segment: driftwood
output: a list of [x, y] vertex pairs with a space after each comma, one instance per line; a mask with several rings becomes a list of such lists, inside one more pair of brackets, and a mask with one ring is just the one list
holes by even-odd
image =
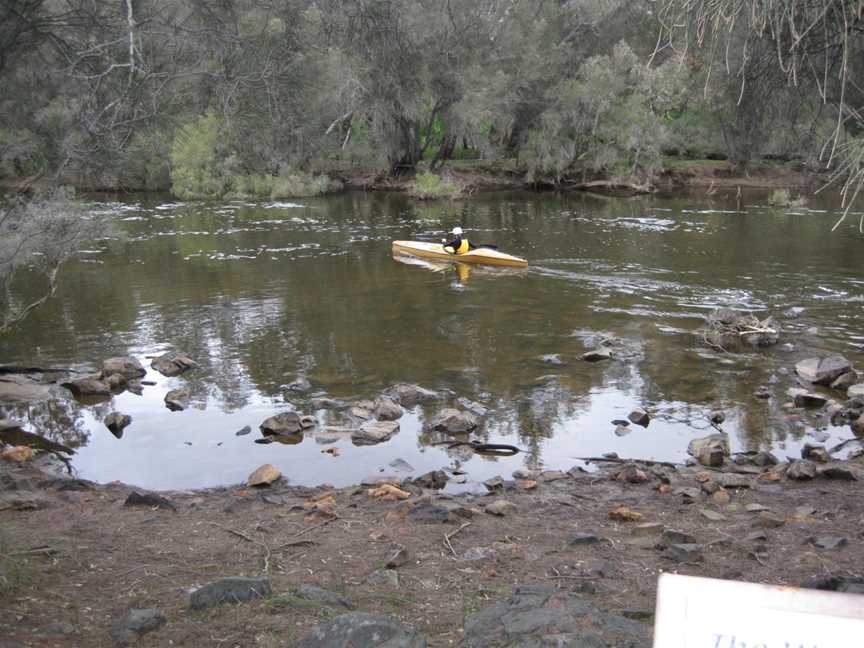
[[676, 463], [653, 460], [632, 459], [605, 457], [571, 457], [574, 459], [584, 461], [587, 463], [600, 463], [602, 462], [616, 464], [633, 464], [649, 466], [653, 466], [657, 465], [676, 469], [681, 465]]
[[50, 367], [46, 368], [34, 367], [24, 367], [16, 366], [0, 365], [0, 375], [15, 374], [48, 373], [85, 373], [83, 371], [66, 367]]
[[653, 193], [653, 188], [648, 184], [640, 184], [618, 180], [592, 180], [594, 181], [576, 182], [568, 182], [567, 187], [574, 189], [592, 189], [596, 188], [619, 189], [626, 189], [638, 193]]
[[706, 325], [702, 332], [703, 341], [709, 346], [723, 352], [734, 352], [743, 350], [745, 344], [751, 347], [766, 347], [777, 343], [779, 339], [780, 329], [771, 316], [761, 321], [754, 315], [727, 308], [720, 308], [709, 314], [706, 318]]

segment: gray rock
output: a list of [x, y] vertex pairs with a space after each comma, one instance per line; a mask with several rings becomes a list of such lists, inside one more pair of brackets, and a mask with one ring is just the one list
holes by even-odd
[[395, 589], [399, 588], [400, 581], [398, 572], [392, 569], [379, 569], [374, 571], [366, 577], [365, 583], [384, 585]]
[[640, 426], [647, 427], [650, 421], [650, 416], [644, 409], [640, 408], [636, 408], [628, 414], [629, 421]]
[[260, 431], [265, 435], [289, 436], [301, 434], [304, 428], [302, 423], [300, 414], [296, 412], [284, 412], [268, 418], [259, 426]]
[[803, 379], [809, 382], [817, 384], [829, 385], [842, 375], [852, 370], [851, 363], [841, 355], [837, 354], [833, 354], [821, 359], [817, 358], [810, 358], [802, 361], [796, 364], [795, 369], [796, 373]]
[[830, 591], [860, 594], [864, 594], [864, 578], [853, 576], [843, 576], [829, 575], [831, 576], [822, 577], [815, 580], [802, 583], [801, 587]]
[[732, 473], [723, 473], [716, 478], [721, 487], [730, 489], [747, 488], [752, 488], [752, 482], [750, 478], [744, 475]]
[[[114, 373], [102, 378], [102, 382], [112, 391], [119, 391], [128, 386], [130, 386], [127, 380], [122, 374]], [[137, 389], [136, 385], [132, 385], [130, 391], [134, 391]]]
[[132, 609], [121, 619], [116, 620], [112, 623], [111, 636], [115, 646], [126, 646], [136, 641], [145, 634], [154, 631], [166, 624], [166, 619], [158, 609]]
[[585, 353], [581, 356], [581, 360], [588, 362], [598, 362], [611, 359], [613, 357], [610, 349], [602, 348], [600, 349], [592, 350]]
[[0, 510], [4, 510], [8, 509], [21, 511], [28, 510], [38, 510], [46, 508], [51, 505], [51, 499], [48, 495], [39, 492], [19, 491], [6, 493], [0, 492]]
[[310, 408], [314, 410], [332, 410], [344, 407], [344, 403], [336, 399], [325, 397], [317, 397], [310, 400], [309, 403]]
[[690, 563], [701, 562], [703, 558], [702, 552], [704, 548], [702, 544], [669, 544], [665, 550], [663, 556], [677, 562]]
[[594, 533], [578, 532], [571, 535], [567, 540], [567, 544], [571, 546], [576, 546], [597, 544], [601, 542], [601, 538]]
[[501, 499], [499, 499], [487, 505], [485, 511], [490, 514], [497, 516], [502, 517], [507, 515], [516, 509], [516, 505], [509, 501]]
[[444, 488], [447, 484], [448, 478], [447, 474], [441, 470], [437, 470], [428, 472], [414, 479], [414, 483], [422, 487], [437, 490]]
[[767, 399], [771, 397], [771, 392], [769, 388], [764, 386], [759, 386], [754, 392], [754, 397], [761, 399]]
[[381, 421], [371, 420], [364, 423], [357, 429], [352, 431], [351, 438], [352, 442], [356, 445], [371, 445], [383, 442], [389, 440], [399, 429], [399, 424], [394, 421]]
[[179, 352], [169, 352], [152, 360], [151, 367], [163, 375], [169, 377], [177, 376], [188, 370], [200, 368], [195, 361]]
[[561, 357], [560, 354], [547, 354], [540, 357], [540, 361], [545, 364], [553, 366], [566, 366], [566, 364]]
[[388, 552], [385, 562], [385, 567], [388, 569], [395, 569], [404, 565], [410, 560], [410, 555], [408, 549], [402, 545], [394, 544]]
[[341, 607], [350, 610], [356, 609], [354, 604], [344, 597], [334, 592], [312, 585], [300, 585], [294, 590], [294, 594], [299, 598], [320, 603], [334, 607]]
[[453, 518], [451, 511], [444, 507], [439, 505], [427, 504], [421, 504], [412, 508], [407, 515], [407, 519], [417, 523], [426, 524], [440, 524], [450, 522]]
[[138, 359], [130, 356], [110, 358], [103, 361], [101, 375], [104, 378], [116, 373], [127, 379], [133, 379], [142, 377], [146, 374], [146, 370], [142, 365]]
[[800, 481], [807, 480], [811, 480], [815, 478], [817, 473], [816, 466], [814, 463], [808, 460], [796, 460], [791, 462], [786, 471], [787, 478]]
[[807, 443], [801, 448], [801, 455], [802, 459], [808, 459], [820, 463], [828, 463], [832, 458], [824, 446], [814, 445]]
[[481, 418], [486, 416], [490, 410], [481, 404], [466, 398], [461, 397], [456, 400], [456, 404], [463, 408], [465, 410]]
[[722, 424], [725, 420], [725, 413], [721, 410], [715, 410], [710, 413], [709, 418], [710, 421], [715, 424], [718, 425]]
[[850, 423], [850, 427], [852, 431], [856, 436], [860, 437], [864, 437], [864, 414], [862, 414]]
[[[831, 388], [836, 390], [845, 391], [849, 388], [857, 384], [859, 380], [859, 376], [857, 372], [852, 370], [841, 375], [830, 384]], [[862, 385], [862, 391], [864, 391], [864, 385]]]
[[832, 479], [850, 481], [857, 481], [859, 477], [850, 465], [839, 463], [830, 463], [817, 468], [817, 474], [822, 477]]
[[243, 436], [248, 434], [251, 433], [251, 427], [247, 425], [242, 428], [235, 433], [236, 436]]
[[98, 396], [110, 396], [111, 392], [109, 386], [104, 382], [96, 378], [90, 377], [87, 377], [61, 383], [61, 386], [67, 388], [75, 397]]
[[484, 547], [478, 546], [476, 547], [472, 547], [465, 551], [462, 556], [462, 560], [470, 562], [477, 562], [487, 560], [495, 560], [499, 553], [494, 549], [490, 547]]
[[175, 504], [170, 500], [154, 493], [142, 493], [134, 491], [128, 495], [123, 506], [144, 506], [169, 510], [176, 510]]
[[764, 511], [759, 513], [754, 523], [754, 526], [767, 529], [778, 528], [785, 525], [786, 522], [784, 518], [774, 515], [766, 511]]
[[386, 421], [393, 421], [402, 417], [403, 413], [402, 407], [389, 398], [383, 397], [375, 400], [374, 403], [373, 415], [379, 420]]
[[426, 648], [427, 644], [425, 637], [414, 629], [383, 617], [362, 612], [353, 612], [338, 617], [316, 627], [297, 644], [297, 648]]
[[467, 619], [465, 624], [464, 647], [469, 648], [538, 648], [549, 646], [595, 648], [633, 648], [651, 645], [651, 627], [598, 607], [572, 593], [539, 584], [519, 587], [510, 599], [489, 605]]
[[828, 536], [821, 536], [819, 537], [814, 537], [809, 539], [808, 542], [814, 546], [821, 549], [831, 550], [848, 545], [848, 539], [844, 537]]
[[701, 509], [700, 514], [708, 520], [717, 522], [727, 520], [726, 516], [722, 515], [722, 514], [711, 509]]
[[117, 438], [121, 438], [124, 430], [132, 421], [132, 417], [118, 412], [112, 412], [106, 416], [103, 422], [106, 426]]
[[864, 383], [860, 383], [849, 386], [847, 390], [847, 395], [849, 399], [856, 398], [864, 398]]
[[256, 598], [269, 596], [273, 593], [269, 579], [264, 577], [229, 577], [207, 584], [191, 593], [189, 607], [194, 610], [199, 610], [225, 603], [247, 602]]
[[696, 537], [692, 535], [679, 530], [671, 529], [666, 529], [663, 531], [662, 538], [663, 542], [667, 544], [680, 545], [698, 545]]
[[767, 542], [769, 539], [768, 535], [763, 531], [757, 531], [749, 534], [743, 539], [747, 542]]
[[188, 407], [191, 396], [191, 391], [187, 388], [180, 388], [169, 391], [165, 396], [164, 401], [167, 408], [172, 411], [180, 411], [184, 410]]
[[452, 434], [461, 434], [469, 432], [477, 428], [478, 424], [477, 418], [469, 412], [460, 411], [452, 408], [446, 408], [437, 415], [429, 425], [431, 429]]
[[696, 458], [703, 465], [716, 467], [722, 465], [725, 458], [729, 456], [730, 450], [728, 436], [724, 433], [718, 433], [704, 437], [691, 440], [688, 446], [688, 453]]
[[310, 390], [312, 386], [308, 379], [304, 377], [300, 377], [295, 380], [287, 385], [285, 388], [289, 391], [296, 393], [304, 393]]
[[817, 393], [798, 388], [790, 388], [787, 392], [794, 400], [795, 407], [812, 408], [816, 408], [823, 407], [828, 402], [828, 398]]
[[763, 467], [775, 465], [779, 463], [777, 457], [768, 451], [759, 451], [751, 457], [751, 463], [757, 466]]
[[435, 392], [412, 384], [396, 384], [386, 390], [386, 394], [396, 402], [400, 404], [404, 407], [411, 407], [420, 403], [438, 399], [439, 395]]

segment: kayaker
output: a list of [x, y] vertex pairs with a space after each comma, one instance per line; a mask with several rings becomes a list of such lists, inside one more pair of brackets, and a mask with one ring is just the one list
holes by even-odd
[[462, 228], [457, 226], [452, 229], [451, 233], [455, 238], [449, 242], [445, 239], [441, 239], [444, 246], [444, 250], [450, 254], [460, 255], [468, 252], [471, 248], [468, 239], [463, 237], [463, 232]]

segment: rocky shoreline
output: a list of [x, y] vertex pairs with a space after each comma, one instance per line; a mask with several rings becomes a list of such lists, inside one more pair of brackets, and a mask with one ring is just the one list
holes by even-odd
[[[233, 645], [296, 646], [341, 646], [352, 636], [359, 646], [512, 646], [559, 636], [606, 646], [650, 646], [655, 581], [660, 571], [864, 593], [860, 567], [864, 501], [861, 480], [864, 458], [820, 463], [823, 452], [813, 448], [806, 459], [774, 464], [754, 455], [742, 464], [727, 458], [720, 467], [602, 459], [597, 471], [529, 471], [484, 482], [484, 494], [442, 495], [441, 475], [429, 474], [408, 481], [378, 476], [351, 488], [304, 488], [276, 482], [268, 486], [150, 493], [119, 483], [101, 485], [51, 476], [30, 462], [0, 462], [1, 579], [0, 632], [14, 646], [71, 645], [200, 645], [225, 639]], [[713, 456], [694, 446], [716, 448], [717, 436], [693, 445], [700, 458]], [[393, 643], [370, 641], [369, 627]]]
[[[262, 464], [243, 485], [202, 490], [149, 492], [118, 482], [99, 484], [66, 476], [46, 456], [34, 458], [29, 439], [2, 448], [0, 464], [0, 634], [9, 646], [236, 645], [317, 647], [322, 646], [523, 646], [563, 640], [591, 646], [650, 646], [656, 579], [663, 571], [728, 579], [864, 593], [861, 559], [864, 461], [862, 375], [841, 355], [804, 359], [793, 367], [799, 386], [786, 389], [784, 410], [806, 412], [850, 429], [855, 436], [834, 447], [806, 443], [799, 456], [782, 459], [767, 450], [732, 453], [721, 410], [709, 414], [714, 433], [690, 441], [686, 463], [624, 459], [613, 454], [585, 458], [569, 470], [522, 470], [476, 483], [457, 495], [448, 486], [465, 483], [465, 475], [451, 468], [406, 478], [378, 473], [349, 488], [290, 486], [275, 467]], [[277, 413], [261, 422], [258, 443], [295, 442], [305, 434], [329, 435], [358, 445], [384, 443], [396, 432], [405, 409], [434, 402], [437, 413], [424, 428], [472, 454], [507, 450], [471, 439], [486, 413], [481, 404], [408, 384], [396, 384], [369, 400], [343, 402], [316, 393], [302, 376], [286, 387], [313, 411], [338, 411], [346, 426], [327, 426], [300, 410]], [[13, 381], [6, 386], [20, 397], [42, 397], [61, 386], [83, 401], [147, 387], [146, 370], [135, 357], [105, 359], [99, 372], [56, 379], [58, 386]], [[718, 312], [711, 340], [723, 347], [729, 334], [755, 347], [777, 343], [777, 327], [772, 321], [746, 321]], [[177, 351], [150, 358], [152, 368], [167, 377], [199, 368], [194, 360]], [[579, 358], [588, 363], [630, 358], [634, 349], [608, 339]], [[132, 418], [114, 410], [102, 422], [119, 439]], [[172, 410], [188, 407], [190, 391], [182, 387], [166, 393], [165, 406]], [[651, 412], [637, 407], [615, 429], [649, 424]]]

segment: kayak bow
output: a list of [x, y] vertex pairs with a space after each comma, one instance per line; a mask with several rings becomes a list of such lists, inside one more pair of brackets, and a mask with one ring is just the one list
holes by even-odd
[[527, 267], [528, 263], [525, 259], [504, 253], [492, 248], [478, 247], [466, 253], [457, 255], [448, 253], [442, 244], [416, 241], [393, 241], [392, 246], [393, 253], [409, 254], [418, 257], [466, 263], [516, 267]]

